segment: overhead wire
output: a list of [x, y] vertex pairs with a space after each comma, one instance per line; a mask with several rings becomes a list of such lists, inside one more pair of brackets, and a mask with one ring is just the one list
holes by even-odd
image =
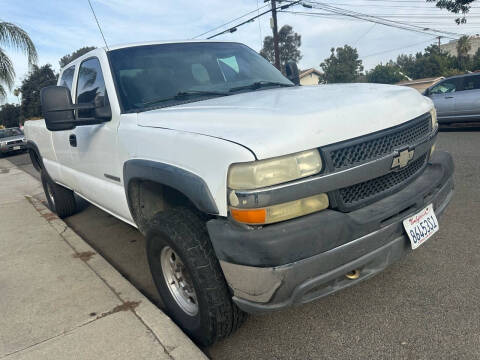
[[[342, 8], [315, 1], [305, 0], [302, 3], [305, 7], [314, 8], [338, 15], [354, 18], [396, 28], [430, 35], [435, 35], [442, 34], [442, 36], [452, 38], [450, 39], [455, 39], [465, 34], [456, 33], [448, 31], [422, 27], [417, 25], [410, 24], [399, 21], [386, 19], [379, 16], [372, 15]], [[330, 16], [323, 13], [315, 13], [309, 12], [312, 14], [316, 14], [324, 16]]]
[[[268, 9], [270, 10], [265, 11], [254, 16], [240, 23], [222, 31], [211, 36], [207, 37], [207, 39], [211, 39], [218, 36], [229, 32], [232, 33], [238, 30], [237, 29], [237, 28], [246, 24], [252, 22], [256, 19], [268, 13], [272, 12], [272, 9]], [[301, 0], [297, 0], [295, 1], [290, 1], [288, 4], [284, 5], [280, 5], [275, 8], [278, 11], [283, 10], [300, 3], [303, 1]]]
[[193, 37], [193, 39], [195, 39], [199, 37], [207, 34], [214, 31], [226, 26], [236, 21], [254, 13], [257, 12], [257, 13], [262, 9], [270, 5], [267, 4], [260, 7], [258, 7], [258, 0], [257, 3], [257, 8], [254, 10], [248, 12], [240, 16], [230, 20], [229, 21], [218, 26]]

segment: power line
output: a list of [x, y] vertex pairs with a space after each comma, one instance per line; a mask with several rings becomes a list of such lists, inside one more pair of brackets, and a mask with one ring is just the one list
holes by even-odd
[[355, 47], [361, 39], [367, 35], [372, 29], [373, 31], [373, 28], [378, 24], [374, 23], [366, 32], [364, 32], [355, 42], [354, 41], [352, 46]]
[[454, 36], [458, 37], [464, 35], [462, 34], [446, 31], [429, 28], [423, 28], [420, 26], [399, 22], [401, 21], [389, 20], [381, 17], [358, 12], [345, 9], [337, 7], [314, 1], [308, 1], [308, 0], [303, 3], [307, 3], [309, 7], [322, 10], [339, 15], [350, 17], [366, 21], [377, 23], [382, 25], [401, 29], [431, 35], [436, 35], [436, 33], [440, 33], [452, 39], [456, 39], [456, 37], [451, 37]]
[[428, 40], [413, 44], [398, 48], [387, 50], [371, 54], [364, 56], [359, 57], [362, 59], [364, 59], [370, 57], [379, 55], [395, 51], [406, 49], [422, 44], [433, 41], [434, 40], [438, 38], [433, 38]]
[[256, 12], [258, 13], [260, 9], [264, 8], [268, 6], [268, 4], [258, 7], [258, 1], [257, 4], [257, 9], [251, 11], [240, 16], [225, 23], [207, 31], [198, 35], [192, 38], [194, 39], [216, 30], [232, 23], [244, 17]]
[[[272, 8], [259, 14], [244, 21], [225, 30], [208, 37], [207, 38], [207, 39], [211, 39], [220, 35], [227, 33], [232, 33], [238, 30], [237, 29], [237, 28], [248, 23], [252, 22], [256, 19], [268, 13], [272, 12]], [[274, 8], [277, 10], [283, 10], [295, 5], [301, 2], [303, 0], [298, 0], [296, 1], [290, 2], [290, 3], [286, 5], [281, 5]]]

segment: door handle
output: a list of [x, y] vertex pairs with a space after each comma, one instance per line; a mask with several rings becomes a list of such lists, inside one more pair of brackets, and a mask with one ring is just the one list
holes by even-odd
[[72, 147], [77, 147], [77, 139], [75, 134], [71, 134], [69, 137], [69, 142]]

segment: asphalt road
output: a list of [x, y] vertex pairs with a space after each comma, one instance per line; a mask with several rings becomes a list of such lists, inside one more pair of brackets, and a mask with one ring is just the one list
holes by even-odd
[[[441, 219], [439, 233], [404, 259], [377, 276], [356, 286], [306, 305], [263, 316], [251, 316], [240, 330], [229, 338], [205, 350], [212, 359], [480, 359], [480, 204], [480, 134], [476, 128], [466, 131], [449, 131], [440, 133], [437, 149], [450, 151], [456, 160], [456, 192], [451, 204]], [[83, 203], [81, 212], [67, 219], [67, 223], [100, 252], [144, 293], [161, 306], [147, 268], [143, 239], [136, 230], [94, 207]], [[39, 178], [24, 154], [10, 157], [11, 161]]]

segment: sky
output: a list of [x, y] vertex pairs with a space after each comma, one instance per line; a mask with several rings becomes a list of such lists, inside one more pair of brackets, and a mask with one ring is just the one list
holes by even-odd
[[[257, 14], [256, 10], [260, 7], [260, 12], [266, 10], [269, 5], [262, 0], [204, 0], [200, 1], [174, 0], [91, 0], [108, 44], [114, 44], [145, 41], [191, 39], [249, 12], [251, 15], [233, 22], [231, 26]], [[319, 64], [329, 56], [331, 48], [347, 44], [357, 48], [366, 70], [373, 68], [376, 64], [396, 58], [401, 53], [416, 53], [432, 43], [437, 42], [434, 35], [412, 32], [337, 15], [310, 16], [315, 12], [320, 13], [325, 11], [297, 6], [288, 8], [289, 13], [278, 13], [279, 26], [289, 23], [302, 37], [301, 52], [303, 57], [298, 66], [302, 69], [314, 67], [320, 69]], [[27, 31], [36, 46], [39, 56], [38, 64], [51, 63], [55, 71], [59, 70], [58, 59], [84, 46], [104, 46], [103, 42], [87, 0], [0, 0], [0, 21], [12, 22]], [[325, 3], [346, 9], [408, 23], [455, 33], [472, 35], [480, 33], [480, 4], [474, 2], [466, 25], [456, 25], [454, 21], [456, 16], [435, 8], [434, 4], [419, 0], [332, 0]], [[269, 14], [238, 28], [237, 32], [220, 35], [216, 39], [243, 42], [257, 51], [261, 50], [263, 37], [271, 35], [270, 18]], [[16, 74], [16, 88], [27, 74], [28, 68], [25, 56], [6, 47], [6, 52], [14, 63]], [[225, 26], [198, 38], [204, 38], [229, 27]], [[7, 102], [18, 102], [17, 98], [10, 93]], [[442, 43], [451, 39], [443, 38]]]

